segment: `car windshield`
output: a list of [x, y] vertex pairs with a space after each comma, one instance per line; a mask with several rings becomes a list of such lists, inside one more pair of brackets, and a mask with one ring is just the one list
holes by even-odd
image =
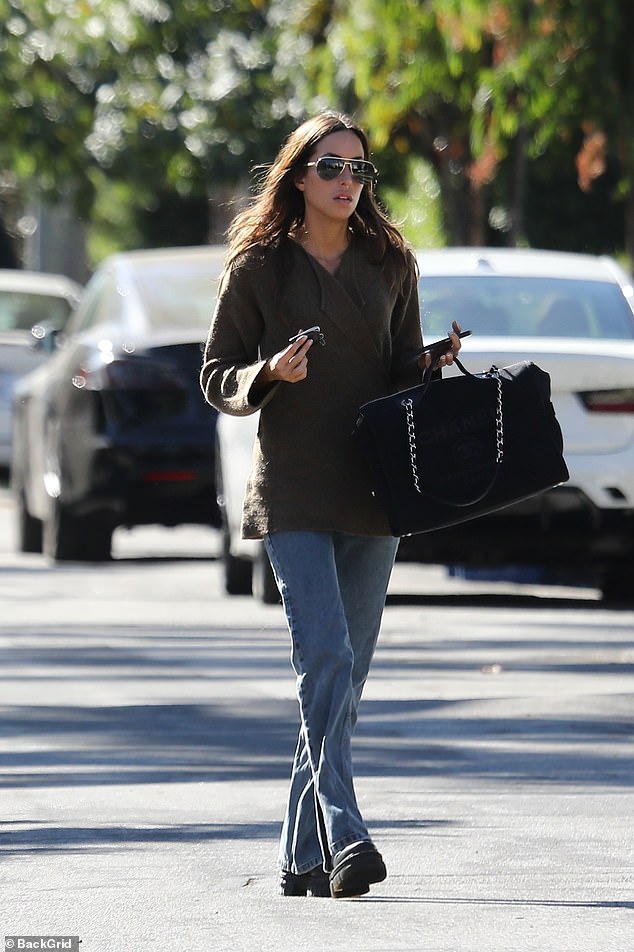
[[136, 278], [149, 323], [155, 330], [177, 327], [199, 327], [206, 331], [210, 323], [217, 292], [219, 270], [208, 260], [199, 260], [190, 262], [184, 261], [169, 265], [162, 262], [146, 265], [137, 271]]
[[17, 291], [0, 291], [0, 331], [29, 330], [35, 325], [44, 323], [56, 329], [62, 329], [66, 322], [71, 311], [71, 303], [63, 298], [51, 295]]
[[508, 337], [555, 337], [628, 340], [634, 338], [634, 315], [619, 287], [607, 282], [534, 277], [423, 275], [419, 283], [421, 318], [426, 339], [445, 336], [453, 319], [478, 334]]

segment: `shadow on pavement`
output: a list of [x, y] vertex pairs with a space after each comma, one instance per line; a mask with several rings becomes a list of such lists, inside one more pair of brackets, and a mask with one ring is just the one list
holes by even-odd
[[513, 899], [450, 897], [390, 897], [373, 895], [364, 897], [364, 903], [409, 903], [429, 905], [450, 905], [487, 906], [545, 908], [610, 909], [634, 909], [634, 902], [620, 901], [580, 901], [537, 899]]
[[582, 597], [552, 595], [538, 595], [525, 593], [461, 592], [448, 592], [443, 594], [425, 593], [390, 593], [387, 597], [387, 605], [405, 606], [490, 607], [496, 608], [561, 609], [580, 609], [584, 611], [611, 610], [619, 611], [632, 610], [634, 600], [612, 601], [607, 603], [600, 600]]
[[[286, 781], [296, 740], [297, 718], [286, 640], [278, 631], [233, 627], [229, 630], [197, 627], [99, 626], [78, 624], [41, 630], [27, 626], [12, 632], [0, 654], [4, 681], [25, 686], [22, 703], [0, 707], [0, 788], [16, 790], [159, 784], [235, 783], [254, 780]], [[600, 676], [634, 674], [630, 643], [622, 625], [606, 623], [599, 639], [581, 615], [561, 621], [578, 629], [579, 637], [551, 634], [535, 618], [534, 636], [515, 641], [501, 622], [493, 634], [448, 641], [408, 633], [380, 644], [373, 671], [386, 682], [404, 676], [411, 679], [410, 697], [364, 700], [355, 743], [355, 764], [357, 777], [463, 778], [556, 786], [566, 784], [622, 790], [633, 786], [631, 695], [612, 694], [608, 709], [601, 709], [601, 693], [569, 714], [546, 701], [541, 712], [538, 698], [529, 713], [503, 701], [507, 692], [518, 692], [517, 677], [557, 673]], [[150, 841], [227, 838], [278, 835], [277, 824], [190, 824], [162, 827], [56, 828], [44, 822], [38, 829], [5, 829], [1, 848], [11, 851], [131, 847]], [[209, 699], [206, 703], [125, 703], [125, 690], [109, 705], [73, 703], [74, 685], [133, 682], [133, 693], [176, 680], [180, 698], [190, 690]], [[516, 680], [503, 690], [497, 680], [495, 697], [481, 693], [473, 679], [465, 681], [461, 698], [427, 698], [426, 678], [479, 673], [480, 656], [497, 657], [497, 651]], [[39, 704], [37, 683], [63, 685], [65, 704]], [[287, 697], [264, 696], [255, 689], [262, 678], [289, 685]], [[476, 712], [468, 704], [479, 697], [481, 703]]]
[[[111, 707], [6, 707], [1, 711], [5, 750], [0, 757], [0, 787], [19, 788], [279, 780], [287, 778], [296, 735], [296, 709], [293, 701], [269, 701], [255, 705], [253, 710], [237, 710], [235, 703], [204, 705], [171, 704]], [[631, 719], [624, 704], [621, 719], [614, 717], [459, 717], [461, 701], [365, 701], [355, 743], [356, 774], [360, 777], [461, 777], [557, 784], [572, 783], [624, 787], [634, 784], [634, 763], [631, 757]], [[28, 750], [20, 750], [22, 738], [28, 738]], [[14, 750], [5, 749], [13, 738]]]
[[31, 820], [25, 822], [26, 829], [14, 829], [15, 824], [0, 822], [1, 854], [55, 853], [102, 852], [111, 848], [115, 850], [124, 845], [128, 849], [149, 844], [166, 843], [196, 843], [230, 839], [273, 838], [279, 836], [279, 823], [231, 824], [177, 824], [166, 826], [151, 826], [143, 827], [107, 825], [91, 827], [60, 827], [50, 826]]

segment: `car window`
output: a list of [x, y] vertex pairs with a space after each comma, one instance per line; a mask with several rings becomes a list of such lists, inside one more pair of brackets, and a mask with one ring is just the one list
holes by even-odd
[[199, 327], [206, 333], [213, 313], [218, 284], [219, 269], [206, 260], [191, 262], [183, 261], [166, 266], [164, 262], [144, 266], [136, 272], [137, 287], [143, 300], [150, 325], [156, 329], [175, 327]]
[[29, 330], [36, 324], [46, 324], [60, 330], [64, 327], [71, 311], [71, 303], [64, 298], [52, 295], [40, 294], [18, 291], [0, 291], [0, 331], [23, 330]]
[[112, 320], [113, 310], [111, 306], [115, 293], [113, 279], [108, 270], [96, 272], [87, 285], [80, 305], [73, 316], [66, 329], [67, 334], [71, 336], [104, 322]]
[[464, 327], [482, 335], [542, 337], [549, 336], [624, 340], [634, 338], [634, 315], [618, 285], [605, 282], [551, 278], [513, 277], [496, 275], [476, 276], [422, 276], [419, 283], [421, 318], [426, 339], [445, 336], [454, 318]]

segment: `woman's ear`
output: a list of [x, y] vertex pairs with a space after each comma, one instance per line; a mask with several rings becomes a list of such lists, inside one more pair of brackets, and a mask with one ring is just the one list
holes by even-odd
[[297, 189], [304, 192], [305, 184], [305, 175], [301, 173], [298, 173], [294, 180], [294, 183]]

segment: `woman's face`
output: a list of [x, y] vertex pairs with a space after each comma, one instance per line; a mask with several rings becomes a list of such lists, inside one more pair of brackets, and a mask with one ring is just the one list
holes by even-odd
[[[341, 173], [331, 180], [327, 181], [320, 178], [314, 165], [302, 169], [295, 180], [295, 185], [304, 195], [306, 218], [314, 216], [334, 221], [346, 222], [354, 212], [364, 186], [352, 178], [350, 167], [346, 165]], [[320, 140], [309, 158], [309, 162], [316, 162], [321, 156], [333, 156], [346, 159], [365, 159], [362, 142], [352, 131], [344, 130], [329, 134]]]

